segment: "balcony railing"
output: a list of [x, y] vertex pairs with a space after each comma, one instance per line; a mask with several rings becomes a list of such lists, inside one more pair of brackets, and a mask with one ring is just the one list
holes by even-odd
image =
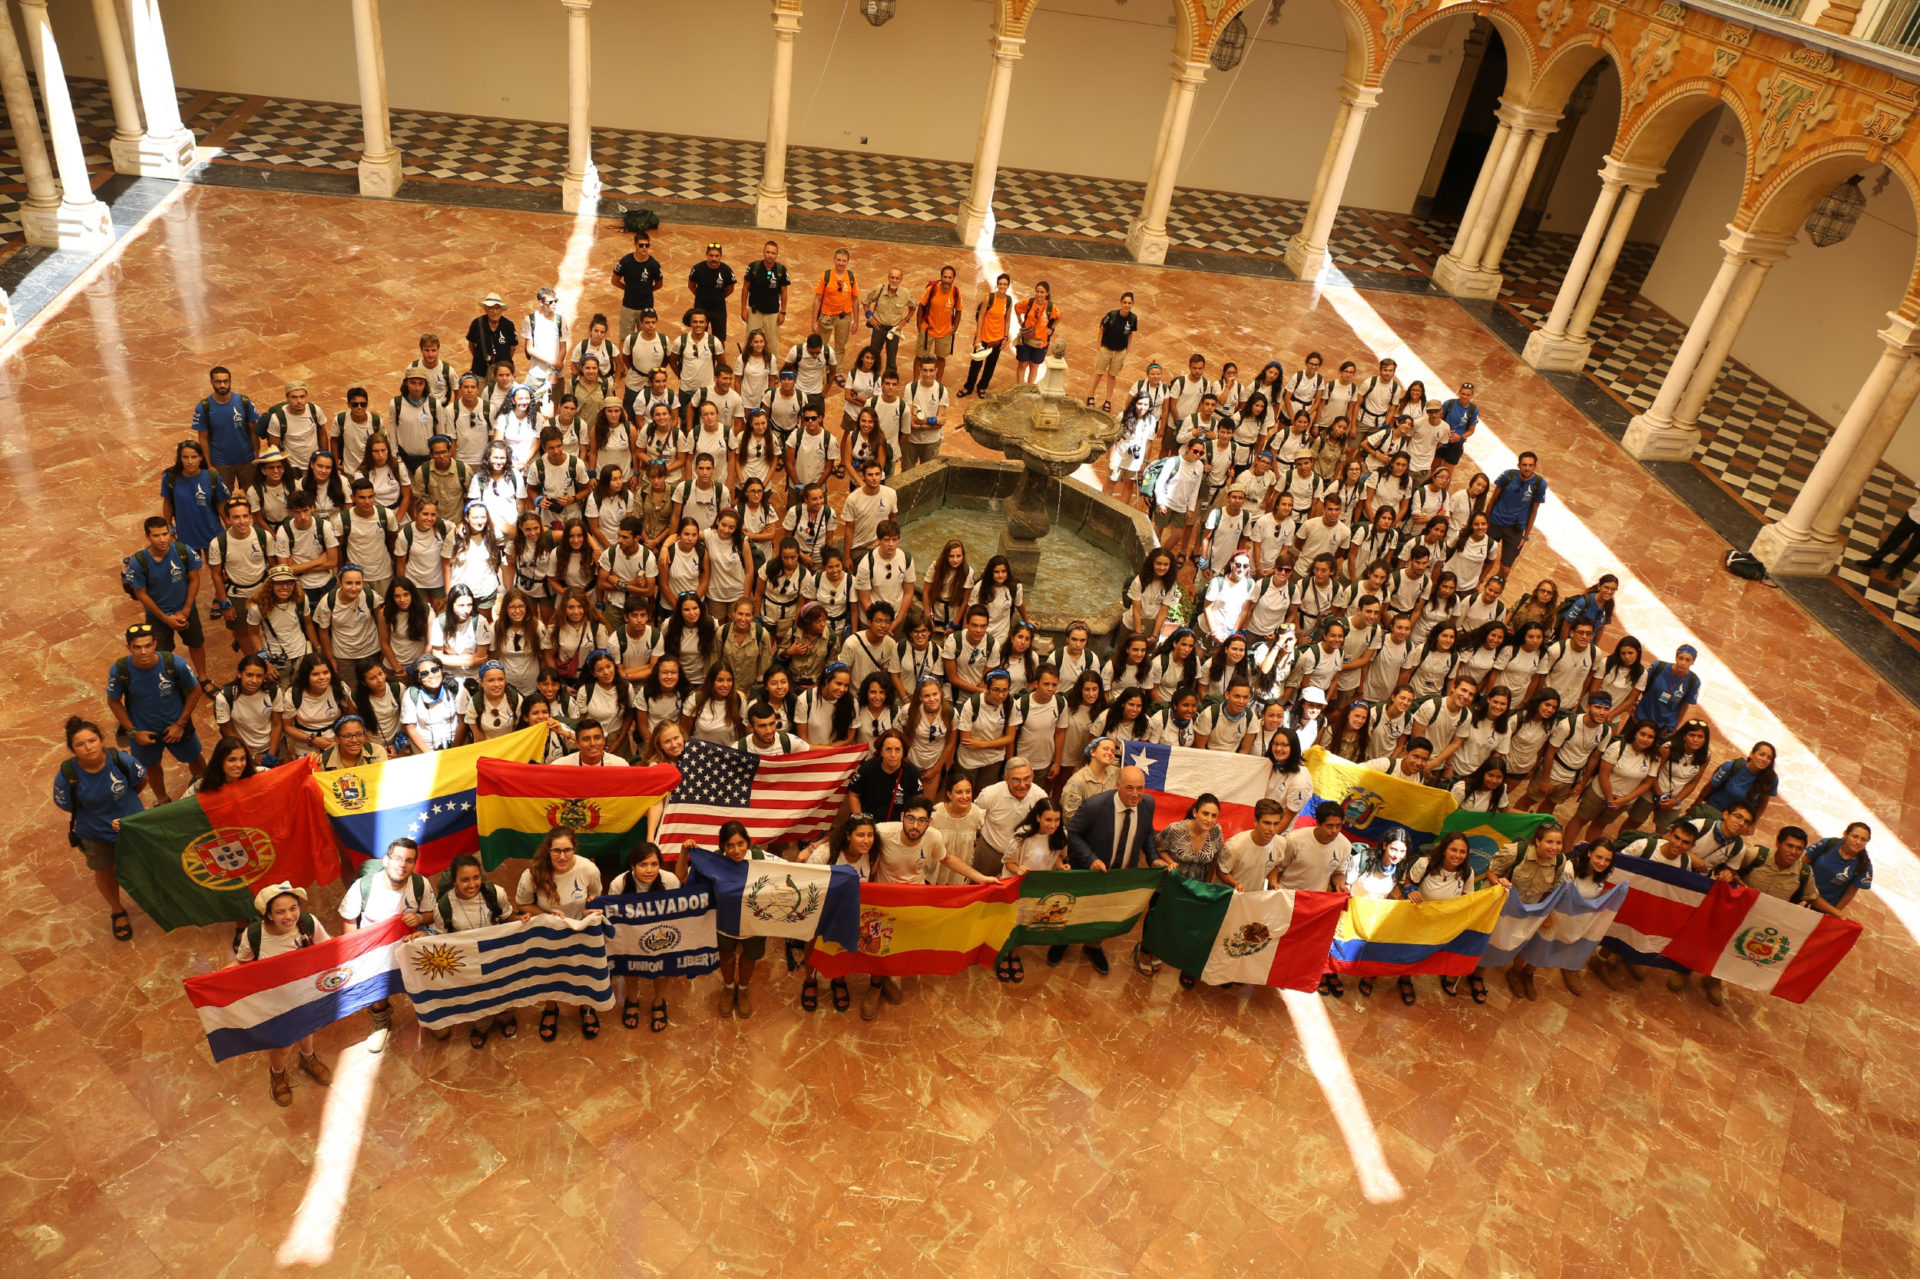
[[1860, 29], [1862, 38], [1873, 45], [1907, 54], [1920, 54], [1920, 0], [1886, 0]]
[[1741, 7], [1788, 19], [1798, 19], [1809, 0], [1728, 0], [1728, 2]]

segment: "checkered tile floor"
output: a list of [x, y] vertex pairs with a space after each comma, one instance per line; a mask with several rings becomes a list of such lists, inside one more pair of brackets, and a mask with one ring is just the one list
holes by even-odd
[[[1777, 516], [1789, 507], [1832, 428], [1738, 363], [1730, 365], [1702, 415], [1697, 463], [1760, 515]], [[565, 126], [396, 110], [390, 123], [409, 178], [537, 190], [558, 187], [565, 166]], [[183, 113], [204, 142], [224, 148], [218, 163], [352, 172], [359, 156], [359, 112], [354, 105], [286, 101], [181, 90]], [[791, 207], [820, 213], [922, 223], [946, 221], [968, 191], [967, 164], [795, 147], [788, 162]], [[751, 205], [762, 161], [758, 143], [601, 129], [594, 138], [603, 184], [610, 194], [711, 205]], [[1686, 327], [1637, 294], [1658, 246], [1633, 243], [1616, 271], [1587, 373], [1636, 411], [1649, 405]], [[1138, 183], [1022, 170], [1005, 170], [996, 188], [996, 216], [1004, 230], [1121, 242], [1143, 195]], [[1306, 211], [1302, 202], [1181, 188], [1172, 205], [1168, 228], [1176, 247], [1277, 259]], [[1451, 242], [1453, 225], [1406, 215], [1343, 207], [1336, 221], [1332, 257], [1343, 268], [1426, 275]], [[1515, 236], [1506, 253], [1504, 304], [1532, 325], [1542, 324], [1575, 243], [1570, 235]], [[1848, 528], [1854, 558], [1868, 554], [1915, 497], [1913, 483], [1885, 467], [1876, 471]], [[72, 79], [70, 85], [96, 183], [106, 177], [112, 120], [104, 83]], [[18, 244], [19, 165], [10, 137], [0, 139], [0, 253]], [[1838, 573], [1890, 621], [1920, 634], [1920, 616], [1897, 612], [1893, 591], [1849, 566]]]

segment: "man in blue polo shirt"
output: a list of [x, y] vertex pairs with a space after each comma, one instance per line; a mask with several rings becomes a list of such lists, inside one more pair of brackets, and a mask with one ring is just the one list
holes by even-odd
[[197, 778], [204, 768], [202, 749], [192, 722], [192, 713], [202, 697], [202, 689], [191, 668], [158, 648], [154, 624], [138, 623], [125, 629], [128, 656], [116, 660], [110, 668], [105, 692], [110, 710], [131, 739], [130, 752], [147, 774], [147, 780], [159, 804], [170, 802], [161, 767], [163, 754], [169, 753], [186, 765], [190, 775]]
[[1858, 891], [1872, 889], [1872, 865], [1866, 849], [1872, 830], [1866, 823], [1856, 821], [1848, 825], [1840, 838], [1826, 837], [1808, 849], [1806, 856], [1818, 897], [1803, 903], [1828, 914], [1844, 916]]
[[190, 548], [175, 543], [166, 518], [152, 515], [145, 520], [146, 545], [127, 559], [123, 579], [124, 588], [146, 609], [149, 622], [153, 623], [159, 649], [170, 652], [175, 649], [176, 635], [185, 643], [197, 672], [207, 670], [203, 632], [196, 604], [203, 568], [202, 558]]
[[225, 366], [214, 366], [209, 375], [213, 393], [196, 404], [191, 427], [199, 436], [206, 451], [207, 462], [233, 492], [241, 492], [254, 477], [242, 474], [254, 461], [261, 417], [247, 396], [233, 394], [231, 373]]
[[1546, 499], [1548, 487], [1546, 479], [1537, 474], [1538, 456], [1530, 451], [1519, 454], [1516, 468], [1503, 473], [1494, 483], [1487, 506], [1491, 534], [1501, 551], [1501, 574], [1509, 573], [1531, 535], [1538, 510]]
[[1664, 737], [1671, 736], [1678, 728], [1682, 721], [1699, 703], [1702, 685], [1699, 676], [1691, 670], [1698, 656], [1697, 649], [1688, 643], [1678, 646], [1673, 662], [1655, 662], [1647, 674], [1645, 688], [1635, 710], [1637, 715], [1652, 722]]
[[1474, 433], [1479, 421], [1479, 411], [1474, 402], [1475, 385], [1471, 382], [1463, 382], [1458, 389], [1457, 398], [1448, 399], [1441, 407], [1441, 415], [1449, 429], [1448, 438], [1437, 450], [1436, 456], [1450, 466], [1457, 466], [1463, 454], [1465, 441]]

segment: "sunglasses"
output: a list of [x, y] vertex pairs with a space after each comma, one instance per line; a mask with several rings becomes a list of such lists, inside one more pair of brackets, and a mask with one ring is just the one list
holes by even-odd
[[149, 624], [135, 624], [127, 628], [125, 634], [129, 637], [152, 636], [155, 632], [155, 628]]

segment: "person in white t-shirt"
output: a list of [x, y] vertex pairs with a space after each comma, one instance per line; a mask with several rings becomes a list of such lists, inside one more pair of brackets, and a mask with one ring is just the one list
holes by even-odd
[[1215, 871], [1221, 880], [1238, 891], [1253, 892], [1267, 888], [1274, 861], [1286, 837], [1283, 830], [1287, 817], [1285, 806], [1275, 799], [1262, 798], [1254, 804], [1255, 826], [1228, 839], [1215, 865]]
[[861, 464], [859, 475], [860, 485], [845, 497], [840, 513], [843, 546], [847, 553], [847, 563], [856, 564], [877, 539], [880, 525], [896, 518], [898, 511], [898, 491], [884, 487], [885, 468], [878, 458], [870, 458]]
[[950, 398], [947, 388], [936, 380], [935, 363], [930, 357], [918, 360], [917, 378], [906, 390], [910, 427], [902, 448], [905, 467], [910, 468], [933, 460], [939, 455], [944, 435], [945, 418]]
[[[533, 855], [530, 868], [523, 872], [515, 891], [516, 914], [524, 921], [540, 915], [556, 915], [575, 920], [603, 913], [587, 904], [602, 893], [602, 879], [597, 865], [578, 854], [578, 840], [573, 831], [563, 826], [550, 829]], [[550, 999], [542, 1007], [538, 1031], [543, 1042], [550, 1042], [557, 1036], [558, 1002]], [[582, 1037], [591, 1040], [600, 1032], [596, 1011], [582, 1003], [579, 1009]]]
[[[236, 940], [230, 967], [283, 954], [330, 940], [330, 935], [321, 923], [305, 911], [306, 889], [284, 882], [263, 887], [254, 897], [254, 911], [260, 920], [244, 929]], [[289, 1060], [297, 1054], [300, 1067], [313, 1081], [325, 1087], [332, 1082], [332, 1072], [319, 1060], [311, 1034], [288, 1047], [268, 1050], [270, 1091], [277, 1105], [290, 1106], [293, 1100], [286, 1073]]]

